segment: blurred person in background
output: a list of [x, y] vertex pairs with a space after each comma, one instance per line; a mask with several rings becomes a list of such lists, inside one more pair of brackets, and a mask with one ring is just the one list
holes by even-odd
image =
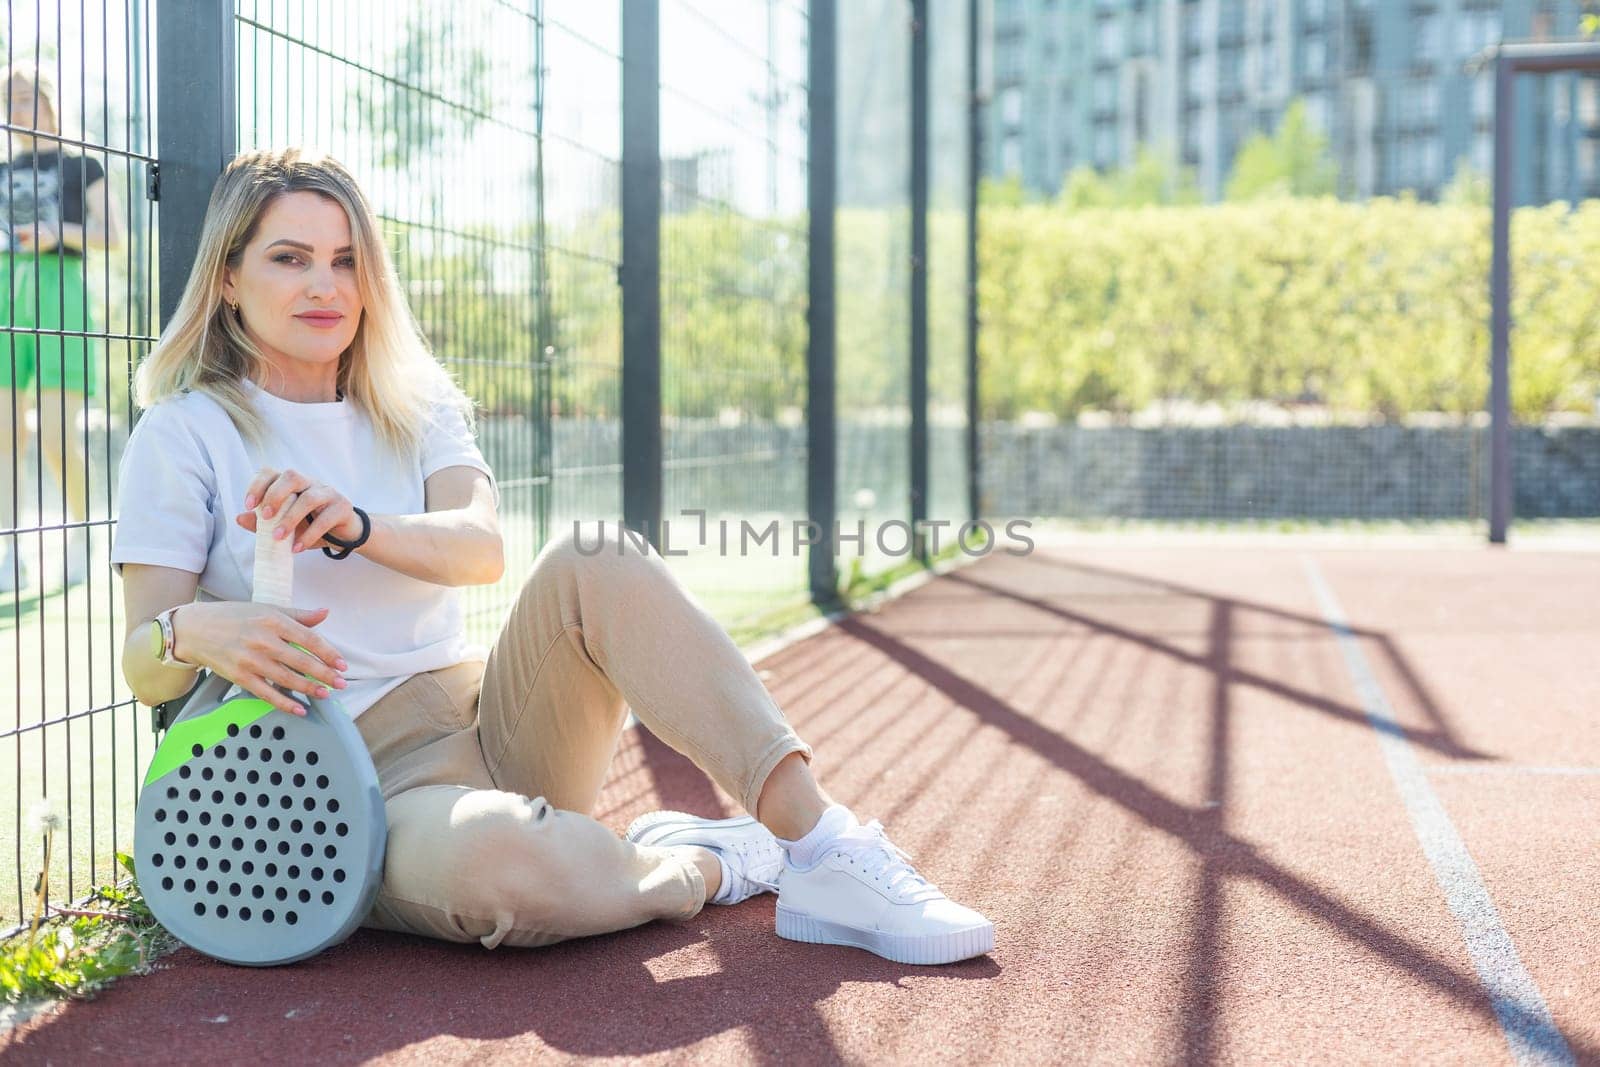
[[[20, 468], [31, 435], [27, 413], [34, 410], [41, 455], [66, 503], [65, 521], [83, 523], [87, 518], [87, 463], [79, 425], [87, 399], [97, 392], [91, 346], [85, 334], [91, 329], [83, 258], [87, 248], [114, 249], [123, 240], [101, 164], [61, 143], [58, 101], [53, 82], [33, 64], [14, 64], [2, 72], [9, 93], [7, 158], [0, 165], [0, 253], [4, 259], [5, 285], [0, 290], [0, 322], [9, 330], [0, 368], [9, 394], [0, 403], [0, 592], [13, 592], [28, 585], [29, 577], [18, 549], [18, 505], [24, 482]], [[66, 581], [71, 586], [83, 581], [88, 571], [87, 529], [79, 524], [67, 536]]]

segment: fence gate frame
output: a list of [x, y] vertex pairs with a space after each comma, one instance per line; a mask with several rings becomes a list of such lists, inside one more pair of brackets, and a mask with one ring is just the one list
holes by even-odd
[[1483, 51], [1468, 64], [1467, 71], [1476, 74], [1492, 62], [1495, 67], [1495, 98], [1492, 233], [1493, 248], [1490, 277], [1491, 337], [1489, 406], [1491, 419], [1490, 450], [1490, 543], [1504, 545], [1513, 515], [1513, 475], [1511, 457], [1511, 415], [1509, 370], [1511, 265], [1510, 260], [1510, 220], [1513, 196], [1513, 106], [1517, 74], [1538, 74], [1600, 72], [1600, 42], [1582, 41], [1502, 43]]

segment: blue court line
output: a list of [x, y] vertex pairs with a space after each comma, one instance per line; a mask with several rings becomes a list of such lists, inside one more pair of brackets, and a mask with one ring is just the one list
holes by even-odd
[[1311, 556], [1301, 556], [1306, 574], [1327, 624], [1335, 632], [1345, 663], [1421, 846], [1450, 909], [1458, 921], [1470, 957], [1488, 995], [1514, 1059], [1520, 1064], [1575, 1065], [1571, 1049], [1555, 1024], [1543, 996], [1523, 964], [1497, 912], [1476, 865], [1427, 778], [1427, 772], [1396, 718], [1368, 663], [1336, 597]]

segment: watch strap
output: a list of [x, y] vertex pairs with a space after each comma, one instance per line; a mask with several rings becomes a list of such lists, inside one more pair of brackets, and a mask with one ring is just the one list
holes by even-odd
[[194, 670], [199, 669], [200, 665], [177, 659], [174, 653], [175, 643], [175, 633], [172, 620], [175, 613], [182, 604], [164, 610], [155, 616], [155, 622], [159, 629], [161, 640], [160, 662], [166, 666]]

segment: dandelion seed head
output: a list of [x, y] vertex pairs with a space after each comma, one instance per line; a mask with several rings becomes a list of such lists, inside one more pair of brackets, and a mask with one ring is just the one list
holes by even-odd
[[49, 798], [45, 797], [37, 801], [29, 812], [29, 824], [37, 834], [44, 835], [56, 832], [63, 828], [65, 821], [64, 817]]

